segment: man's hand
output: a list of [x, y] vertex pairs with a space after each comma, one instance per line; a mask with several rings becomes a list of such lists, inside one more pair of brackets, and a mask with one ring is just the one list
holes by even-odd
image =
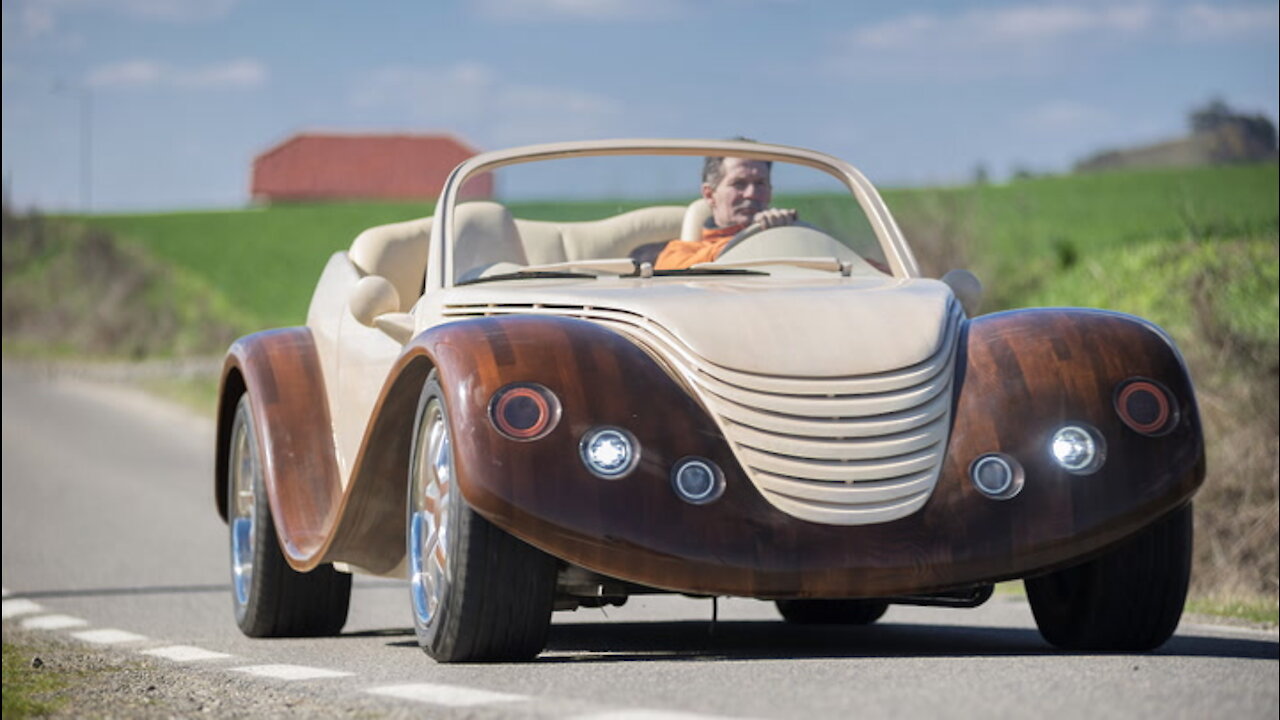
[[798, 215], [797, 211], [793, 209], [771, 208], [757, 213], [752, 219], [752, 223], [761, 225], [764, 228], [769, 228], [788, 225], [792, 224], [797, 221]]

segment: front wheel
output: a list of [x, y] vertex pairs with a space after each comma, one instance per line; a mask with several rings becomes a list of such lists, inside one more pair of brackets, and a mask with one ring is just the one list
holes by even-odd
[[245, 635], [252, 637], [311, 637], [337, 635], [347, 619], [352, 581], [349, 574], [339, 572], [327, 564], [306, 573], [297, 572], [289, 566], [280, 549], [276, 529], [265, 489], [262, 465], [258, 453], [258, 440], [250, 407], [250, 396], [246, 393], [239, 399], [230, 434], [228, 492], [233, 605], [237, 624]]
[[885, 614], [889, 603], [885, 601], [872, 599], [799, 599], [797, 600], [779, 600], [775, 603], [780, 613], [787, 622], [795, 624], [824, 624], [867, 625], [873, 623]]
[[1193, 540], [1193, 509], [1189, 504], [1174, 511], [1119, 546], [1088, 562], [1024, 581], [1029, 602], [1041, 634], [1051, 645], [1070, 650], [1133, 651], [1151, 650], [1163, 644], [1174, 633], [1182, 613], [1189, 581]]
[[544, 648], [553, 607], [556, 566], [555, 559], [496, 527], [469, 507], [456, 484], [447, 406], [434, 372], [425, 385], [419, 403], [410, 468], [407, 534], [411, 597], [416, 636], [424, 651], [439, 662], [516, 661], [534, 658]]

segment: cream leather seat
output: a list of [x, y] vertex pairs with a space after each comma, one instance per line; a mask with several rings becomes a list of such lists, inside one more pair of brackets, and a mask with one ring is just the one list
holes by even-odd
[[453, 257], [454, 276], [458, 282], [478, 278], [487, 270], [497, 265], [523, 266], [529, 264], [519, 231], [509, 210], [501, 204], [488, 201], [472, 201], [457, 206]]
[[348, 258], [364, 276], [374, 275], [386, 278], [398, 293], [400, 312], [407, 312], [423, 293], [430, 235], [433, 218], [426, 218], [378, 226], [365, 230], [357, 236], [348, 252]]

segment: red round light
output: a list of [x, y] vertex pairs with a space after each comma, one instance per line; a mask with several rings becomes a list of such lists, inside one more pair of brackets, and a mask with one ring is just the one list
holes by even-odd
[[549, 433], [559, 419], [559, 405], [554, 395], [544, 387], [529, 382], [504, 387], [494, 394], [490, 404], [490, 420], [501, 433], [515, 440], [531, 440], [539, 438]]
[[1115, 407], [1119, 416], [1130, 428], [1144, 435], [1159, 435], [1170, 428], [1174, 414], [1174, 406], [1171, 398], [1166, 390], [1152, 381], [1140, 379], [1133, 379], [1121, 386], [1115, 398]]

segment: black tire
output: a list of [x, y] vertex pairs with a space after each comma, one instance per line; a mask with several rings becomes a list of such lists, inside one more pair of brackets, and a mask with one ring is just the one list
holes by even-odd
[[233, 600], [236, 622], [244, 634], [251, 637], [311, 637], [336, 635], [341, 631], [348, 614], [352, 580], [351, 574], [338, 572], [328, 563], [306, 573], [297, 572], [289, 566], [280, 548], [265, 488], [249, 397], [246, 393], [238, 403], [230, 437], [228, 472], [228, 500]]
[[449, 438], [448, 409], [434, 372], [425, 384], [419, 402], [410, 467], [407, 532], [411, 606], [419, 645], [438, 662], [522, 661], [534, 658], [545, 646], [553, 605], [557, 564], [555, 559], [491, 524], [467, 505], [454, 482], [454, 459]]
[[1154, 649], [1166, 642], [1176, 629], [1183, 610], [1189, 581], [1193, 540], [1193, 509], [1189, 504], [1171, 513], [1103, 555], [1080, 565], [1024, 580], [1027, 596], [1041, 634], [1048, 642], [1062, 649], [1098, 651], [1142, 651]]
[[795, 624], [807, 624], [868, 625], [873, 623], [882, 617], [886, 611], [889, 603], [885, 601], [872, 599], [802, 599], [774, 601], [778, 610], [787, 622]]

